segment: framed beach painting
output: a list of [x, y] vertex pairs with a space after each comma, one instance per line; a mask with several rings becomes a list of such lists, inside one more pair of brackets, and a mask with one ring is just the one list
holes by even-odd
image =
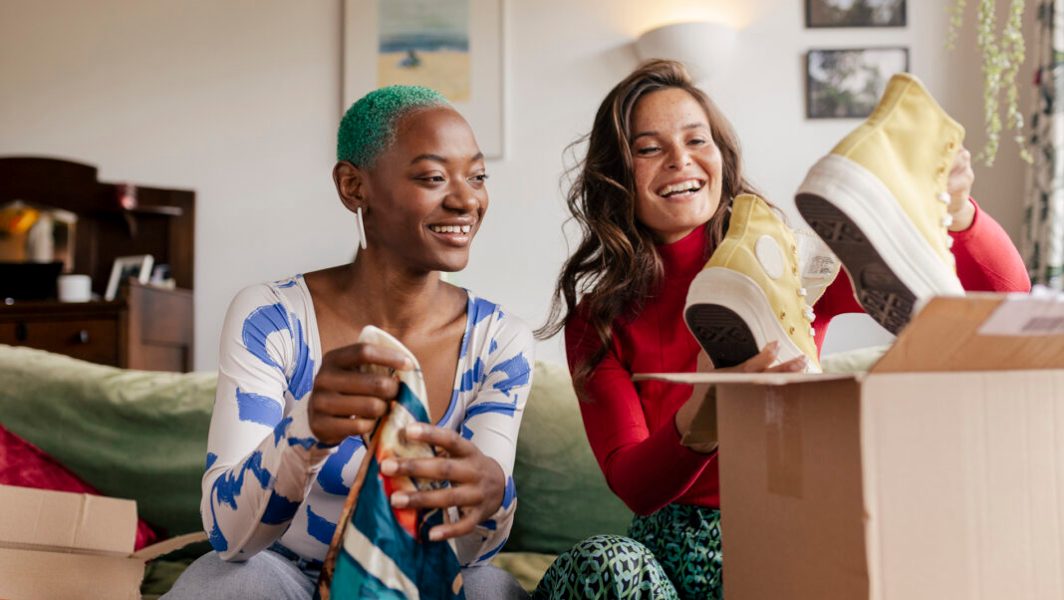
[[501, 158], [504, 152], [503, 0], [344, 0], [343, 110], [368, 91], [388, 85], [419, 85], [435, 89], [445, 96], [470, 123], [486, 158]]
[[866, 27], [904, 27], [906, 23], [906, 0], [805, 0], [806, 12], [806, 27], [811, 28]]
[[892, 74], [909, 70], [909, 49], [902, 47], [884, 47], [880, 48], [835, 49], [816, 49], [808, 51], [806, 70], [807, 117], [811, 119], [836, 118], [864, 118], [870, 115]]

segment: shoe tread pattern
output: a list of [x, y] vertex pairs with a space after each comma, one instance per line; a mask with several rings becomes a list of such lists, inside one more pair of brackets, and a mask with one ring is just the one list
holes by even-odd
[[742, 318], [735, 312], [723, 306], [712, 304], [694, 304], [685, 310], [685, 319], [700, 345], [704, 349], [716, 368], [725, 368], [740, 364], [757, 354], [758, 348], [752, 331]]
[[796, 198], [796, 204], [801, 215], [839, 258], [850, 277], [857, 299], [868, 315], [893, 334], [897, 334], [909, 321], [916, 301], [915, 295], [896, 275], [857, 225], [844, 213], [824, 198], [813, 194], [799, 194]]

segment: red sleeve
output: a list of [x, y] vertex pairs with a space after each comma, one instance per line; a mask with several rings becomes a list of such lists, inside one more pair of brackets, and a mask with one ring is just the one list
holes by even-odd
[[[675, 426], [664, 426], [653, 432], [649, 431], [636, 386], [631, 380], [631, 374], [618, 358], [615, 342], [604, 359], [596, 365], [586, 382], [583, 390], [578, 390], [581, 413], [590, 445], [611, 490], [636, 514], [648, 515], [669, 504], [688, 490], [716, 455], [699, 453], [682, 446]], [[584, 318], [574, 314], [565, 327], [566, 348], [570, 371], [574, 372], [578, 361], [594, 353], [600, 342], [597, 334]]]
[[[972, 200], [976, 210], [972, 224], [968, 229], [958, 232], [949, 232], [954, 241], [952, 249], [956, 262], [957, 275], [966, 291], [1028, 292], [1031, 288], [1030, 280], [1024, 263], [1013, 243], [1001, 226]], [[852, 285], [845, 269], [840, 269], [839, 275], [828, 287], [815, 306], [816, 320], [814, 324], [816, 346], [821, 349], [830, 320], [836, 315], [863, 311], [853, 294]]]
[[1028, 292], [1031, 288], [1031, 282], [1022, 258], [1009, 237], [997, 222], [977, 206], [973, 199], [976, 209], [973, 222], [968, 229], [958, 232], [950, 232], [954, 242], [952, 250], [956, 260], [957, 273], [966, 291]]

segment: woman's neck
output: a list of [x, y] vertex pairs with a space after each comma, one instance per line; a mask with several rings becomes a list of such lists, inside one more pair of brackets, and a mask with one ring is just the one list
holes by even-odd
[[450, 321], [454, 315], [448, 314], [449, 299], [454, 296], [453, 288], [440, 280], [438, 271], [413, 271], [360, 253], [353, 263], [332, 270], [333, 292], [330, 302], [337, 313], [350, 318], [349, 322], [360, 322], [377, 326], [401, 338], [409, 332], [431, 330]]

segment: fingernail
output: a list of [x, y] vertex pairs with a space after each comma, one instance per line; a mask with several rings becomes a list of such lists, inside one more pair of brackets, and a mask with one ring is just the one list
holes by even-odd
[[801, 371], [805, 369], [808, 363], [808, 358], [803, 356], [799, 358], [799, 359], [792, 367], [792, 371]]
[[432, 529], [429, 533], [429, 539], [432, 541], [437, 541], [441, 540], [443, 536], [442, 532], [436, 529]]
[[419, 423], [414, 423], [407, 426], [406, 429], [407, 434], [417, 436], [424, 432], [424, 427]]
[[382, 474], [387, 475], [393, 475], [397, 470], [397, 462], [391, 458], [383, 460], [380, 464], [380, 470]]
[[407, 506], [409, 502], [409, 497], [407, 494], [400, 492], [396, 492], [391, 495], [390, 501], [392, 506], [396, 508], [402, 508]]
[[413, 370], [414, 368], [414, 363], [408, 358], [404, 358], [403, 365], [403, 370]]
[[770, 352], [774, 354], [777, 353], [779, 348], [779, 344], [778, 340], [769, 343], [766, 347]]

